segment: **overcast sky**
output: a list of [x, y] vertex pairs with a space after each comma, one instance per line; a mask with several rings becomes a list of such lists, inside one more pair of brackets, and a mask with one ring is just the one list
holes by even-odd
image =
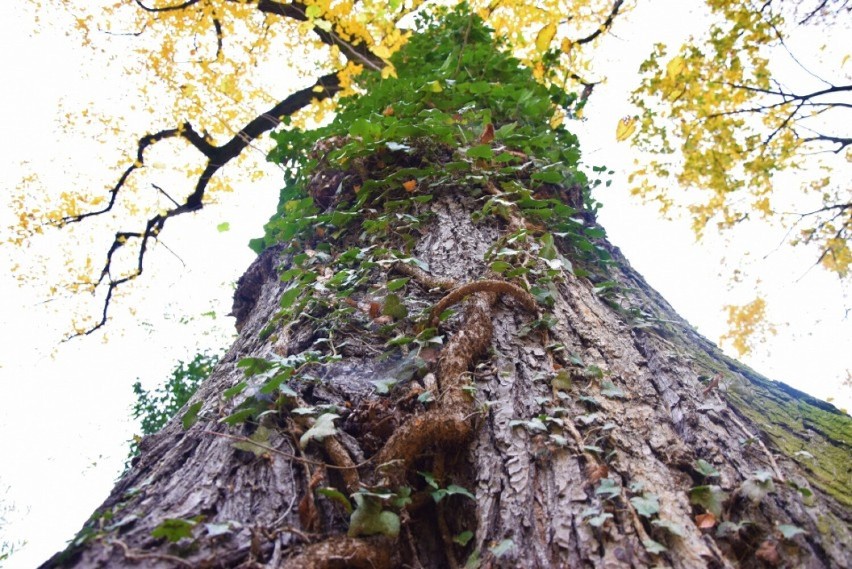
[[[58, 345], [70, 322], [69, 303], [47, 297], [47, 285], [18, 288], [9, 275], [14, 263], [37, 276], [44, 267], [28, 265], [53, 248], [58, 251], [66, 235], [50, 235], [25, 252], [4, 245], [0, 260], [5, 277], [0, 283], [3, 338], [0, 349], [0, 501], [15, 507], [0, 530], [0, 539], [29, 542], [6, 566], [32, 567], [63, 547], [108, 493], [126, 458], [126, 442], [137, 428], [129, 420], [133, 383], [138, 377], [150, 388], [165, 378], [179, 359], [189, 360], [202, 348], [225, 348], [233, 331], [232, 320], [223, 316], [230, 310], [231, 286], [254, 257], [246, 245], [274, 210], [281, 177], [276, 169], [258, 160], [256, 167], [267, 171], [263, 180], [238, 182], [238, 190], [198, 216], [171, 220], [162, 239], [169, 248], [155, 247], [148, 260], [150, 271], [117, 306], [106, 334]], [[626, 101], [635, 84], [637, 67], [656, 40], [677, 43], [702, 22], [698, 13], [689, 12], [688, 1], [643, 2], [629, 24], [616, 26], [617, 40], [611, 43], [609, 83], [596, 89], [586, 113], [590, 120], [577, 126], [588, 165], [604, 164], [618, 172], [611, 187], [596, 194], [604, 206], [600, 221], [634, 266], [703, 334], [715, 342], [726, 329], [722, 305], [751, 301], [755, 284], [730, 287], [729, 271], [744, 259], [751, 259], [779, 332], [744, 361], [760, 372], [821, 397], [835, 397], [837, 405], [852, 407], [852, 394], [840, 387], [852, 348], [852, 333], [843, 312], [848, 303], [837, 280], [820, 269], [808, 270], [814, 253], [777, 247], [783, 233], [776, 229], [746, 227], [726, 241], [712, 235], [697, 245], [686, 222], [662, 222], [653, 208], [642, 206], [628, 195], [626, 181], [633, 159], [628, 145], [614, 142], [616, 120], [632, 112]], [[20, 163], [46, 174], [49, 192], [71, 191], [83, 185], [109, 186], [113, 181], [103, 171], [105, 148], [59, 134], [59, 101], [111, 100], [97, 109], [120, 114], [135, 94], [132, 82], [94, 64], [73, 38], [50, 28], [33, 37], [34, 19], [19, 3], [0, 2], [0, 72], [5, 84], [0, 105], [2, 180], [6, 189], [15, 186], [23, 172]], [[0, 212], [2, 228], [13, 222], [8, 204]], [[219, 233], [216, 224], [230, 222], [230, 231]]]

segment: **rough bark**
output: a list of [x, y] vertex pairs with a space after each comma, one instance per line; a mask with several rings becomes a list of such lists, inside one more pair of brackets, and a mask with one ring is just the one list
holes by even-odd
[[[160, 433], [143, 440], [141, 457], [86, 526], [77, 544], [46, 562], [43, 567], [455, 567], [477, 558], [481, 567], [844, 567], [852, 563], [852, 488], [848, 464], [852, 432], [850, 418], [825, 403], [767, 379], [727, 357], [680, 318], [611, 245], [605, 244], [616, 260], [609, 277], [621, 285], [617, 292], [565, 271], [551, 307], [537, 308], [556, 317], [550, 329], [528, 329], [539, 316], [523, 294], [481, 285], [442, 303], [457, 313], [440, 325], [445, 343], [419, 352], [427, 367], [416, 372], [405, 366], [416, 349], [386, 355], [372, 315], [358, 310], [330, 336], [324, 317], [283, 322], [276, 319], [286, 285], [277, 275], [292, 262], [282, 246], [266, 250], [247, 271], [234, 298], [240, 336], [191, 403], [203, 402], [198, 422], [185, 431], [178, 416]], [[470, 219], [481, 203], [463, 190], [436, 191], [430, 222], [418, 233], [411, 255], [428, 264], [429, 272], [391, 264], [370, 274], [377, 281], [411, 275], [403, 300], [410, 314], [426, 316], [454, 288], [496, 279], [483, 256], [518, 220]], [[310, 347], [342, 355], [341, 361], [307, 367], [288, 382], [304, 405], [333, 405], [340, 416], [337, 434], [301, 449], [297, 438], [311, 425], [285, 409], [270, 414], [266, 452], [252, 453], [232, 446], [255, 431], [256, 423], [230, 427], [222, 423], [243, 395], [227, 401], [221, 393], [244, 380], [241, 358], [295, 355]], [[339, 504], [316, 491], [331, 486], [348, 495], [360, 485], [371, 488], [410, 486], [413, 500], [398, 512], [403, 523], [398, 536], [347, 537], [348, 517]], [[691, 489], [715, 484], [729, 495], [711, 528], [700, 529], [707, 508], [689, 502]], [[151, 533], [167, 519], [198, 520], [191, 535], [172, 543]], [[455, 493], [436, 503], [420, 471], [430, 472], [443, 489], [452, 484], [468, 489], [477, 500]], [[656, 494], [660, 513], [645, 518], [630, 498]], [[399, 381], [386, 395], [379, 394], [373, 381], [389, 377]], [[783, 523], [805, 531], [787, 540], [778, 529]], [[701, 458], [720, 473], [707, 478], [696, 465]], [[451, 539], [465, 530], [475, 535], [464, 547]], [[746, 523], [719, 537], [720, 522]], [[769, 493], [754, 492], [754, 474], [768, 472], [759, 482]], [[658, 555], [649, 549], [649, 538], [668, 547]], [[417, 400], [425, 390], [435, 394], [432, 403]], [[653, 521], [675, 524], [674, 533]]]
[[[429, 374], [406, 373], [388, 395], [379, 395], [372, 381], [399, 372], [401, 355], [385, 359], [375, 336], [352, 327], [339, 333], [341, 361], [311, 368], [289, 383], [305, 403], [337, 406], [339, 435], [301, 451], [296, 437], [307, 427], [282, 411], [266, 444], [270, 451], [256, 454], [233, 448], [234, 439], [250, 434], [252, 425], [230, 428], [218, 421], [234, 408], [220, 394], [244, 379], [240, 358], [295, 354], [323, 339], [323, 326], [310, 319], [279, 325], [270, 333], [285, 286], [277, 275], [291, 260], [278, 246], [263, 253], [242, 278], [234, 306], [241, 335], [193, 400], [204, 402], [197, 423], [184, 432], [179, 418], [141, 443], [142, 456], [83, 530], [79, 544], [45, 562], [44, 567], [331, 567], [455, 567], [474, 553], [483, 567], [795, 567], [841, 567], [850, 563], [850, 522], [849, 419], [829, 405], [764, 378], [727, 357], [680, 318], [611, 247], [617, 263], [612, 275], [623, 287], [618, 297], [602, 295], [591, 281], [566, 273], [551, 311], [556, 322], [548, 332], [521, 330], [535, 318], [522, 296], [484, 289], [472, 292], [444, 327], [445, 348], [422, 352]], [[493, 278], [482, 256], [507, 229], [498, 219], [471, 222], [476, 199], [448, 190], [431, 203], [433, 218], [412, 253], [427, 264], [434, 281], [411, 279], [404, 300], [410, 311], [428, 313], [451, 287]], [[403, 510], [400, 536], [346, 537], [347, 517], [338, 504], [313, 492], [322, 485], [351, 493], [360, 484], [412, 487], [413, 501]], [[690, 504], [689, 490], [710, 482], [730, 494], [714, 527], [702, 530], [696, 524], [705, 509]], [[471, 490], [477, 501], [455, 494], [435, 505], [418, 470], [432, 472], [444, 487], [451, 483]], [[191, 536], [173, 543], [151, 534], [165, 519], [198, 519]], [[769, 471], [774, 490], [753, 501], [743, 485], [757, 471]], [[629, 500], [646, 492], [659, 496], [659, 515], [644, 518]], [[721, 538], [715, 534], [721, 521], [749, 523]], [[701, 458], [720, 472], [718, 478], [706, 479], [695, 466]], [[806, 532], [785, 540], [777, 524], [793, 524]], [[555, 388], [550, 381], [559, 370], [567, 371], [572, 385]], [[465, 546], [452, 543], [451, 537], [469, 529], [476, 536]], [[651, 538], [669, 549], [655, 556], [642, 543]], [[432, 388], [437, 400], [425, 407], [415, 396]], [[662, 519], [680, 526], [679, 536], [651, 522]], [[378, 470], [375, 463], [401, 458], [393, 471]], [[597, 491], [606, 477], [617, 484], [611, 492]], [[723, 373], [723, 381], [699, 381]]]

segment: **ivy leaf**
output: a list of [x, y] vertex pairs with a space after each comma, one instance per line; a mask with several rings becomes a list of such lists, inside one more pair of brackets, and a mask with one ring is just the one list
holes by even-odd
[[332, 413], [324, 413], [317, 418], [314, 424], [309, 430], [304, 433], [300, 439], [300, 448], [305, 449], [310, 441], [315, 439], [321, 441], [327, 436], [331, 436], [335, 434], [336, 428], [333, 423], [334, 419], [339, 418], [339, 415]]
[[326, 497], [342, 505], [347, 514], [352, 514], [353, 510], [351, 503], [347, 497], [340, 491], [334, 488], [327, 487], [318, 489], [317, 493]]
[[743, 481], [740, 487], [740, 492], [747, 497], [754, 503], [760, 502], [768, 493], [775, 491], [774, 483], [769, 473], [763, 471], [755, 474]]
[[785, 539], [793, 539], [796, 535], [808, 533], [801, 528], [797, 526], [790, 524], [781, 524], [777, 526], [778, 530], [782, 535]]
[[658, 520], [654, 520], [651, 522], [654, 526], [662, 528], [666, 530], [670, 533], [676, 536], [681, 537], [685, 537], [686, 533], [680, 525], [665, 519], [660, 519]]
[[351, 513], [348, 535], [352, 537], [375, 535], [380, 534], [394, 538], [398, 536], [400, 527], [400, 521], [398, 515], [389, 511], [383, 511], [381, 501], [375, 497], [357, 493], [353, 497], [356, 503], [356, 509]]
[[651, 517], [659, 513], [660, 507], [658, 498], [655, 494], [645, 493], [640, 497], [634, 497], [629, 500], [639, 514], [645, 517]]
[[564, 180], [564, 175], [560, 172], [554, 169], [535, 172], [531, 177], [534, 180], [546, 183], [559, 184]]
[[570, 374], [567, 370], [563, 369], [556, 373], [551, 381], [552, 386], [557, 389], [567, 390], [572, 387], [572, 379]]
[[722, 490], [719, 486], [713, 485], [708, 485], [704, 486], [699, 486], [692, 488], [689, 492], [690, 504], [697, 505], [704, 507], [708, 511], [712, 513], [719, 519], [722, 514], [722, 504], [728, 498], [728, 494]]
[[167, 518], [151, 531], [151, 536], [158, 539], [163, 538], [173, 543], [185, 538], [193, 538], [193, 529], [198, 523], [192, 520]]
[[405, 278], [400, 278], [388, 281], [387, 286], [388, 291], [394, 291], [399, 289], [405, 286], [410, 279], [409, 277], [403, 277]]
[[390, 391], [399, 381], [394, 378], [385, 378], [378, 380], [373, 380], [369, 381], [374, 385], [376, 389], [376, 393], [380, 395], [387, 395]]
[[197, 422], [199, 412], [202, 406], [203, 402], [199, 401], [190, 406], [184, 414], [182, 418], [182, 425], [184, 430], [187, 430], [193, 425]]
[[658, 542], [651, 539], [646, 539], [641, 542], [645, 548], [649, 553], [657, 555], [668, 551], [666, 547]]
[[449, 484], [446, 489], [448, 495], [462, 495], [467, 497], [473, 500], [476, 500], [475, 496], [469, 491], [465, 488], [454, 484]]
[[612, 518], [613, 516], [612, 514], [605, 512], [598, 515], [587, 518], [585, 521], [594, 527], [599, 528], [603, 526], [607, 520]]
[[473, 532], [469, 531], [465, 531], [460, 533], [453, 537], [453, 542], [463, 547], [467, 545], [467, 544], [474, 536]]
[[253, 443], [258, 443], [264, 445], [268, 443], [271, 432], [267, 427], [260, 425], [249, 438], [247, 441], [240, 441], [232, 443], [232, 447], [241, 450], [252, 452], [257, 458], [268, 452], [268, 449]]
[[203, 524], [206, 530], [209, 537], [215, 537], [226, 534], [231, 532], [231, 524], [227, 522], [225, 523], [209, 523]]
[[385, 298], [382, 314], [390, 316], [398, 321], [407, 317], [408, 313], [407, 309], [398, 296], [394, 294], [388, 294]]
[[481, 144], [467, 149], [466, 153], [468, 157], [476, 159], [481, 159], [490, 160], [493, 156], [493, 150], [489, 144]]
[[624, 392], [619, 388], [611, 381], [603, 381], [601, 387], [600, 395], [610, 398], [616, 398], [621, 399], [625, 397]]
[[595, 495], [601, 495], [609, 499], [616, 497], [621, 494], [621, 488], [614, 479], [608, 478], [602, 478], [599, 484], [595, 491]]
[[405, 486], [398, 489], [395, 496], [390, 501], [391, 505], [397, 508], [404, 508], [412, 502], [411, 497], [411, 487]]
[[513, 549], [514, 545], [513, 540], [509, 539], [504, 539], [496, 545], [488, 549], [495, 557], [499, 558], [505, 555]]
[[224, 399], [229, 400], [231, 399], [243, 391], [248, 385], [244, 380], [224, 391], [222, 395], [223, 395]]
[[719, 471], [709, 463], [703, 459], [698, 459], [695, 464], [696, 469], [704, 478], [716, 477], [720, 476]]

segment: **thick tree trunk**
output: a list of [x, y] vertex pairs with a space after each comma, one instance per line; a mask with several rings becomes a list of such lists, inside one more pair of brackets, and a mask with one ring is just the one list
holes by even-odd
[[[279, 319], [282, 294], [293, 286], [278, 277], [294, 260], [279, 247], [265, 250], [242, 278], [234, 304], [241, 332], [235, 344], [191, 403], [202, 402], [197, 422], [185, 431], [179, 416], [160, 433], [143, 440], [141, 457], [70, 547], [47, 562], [44, 567], [456, 567], [466, 564], [483, 567], [844, 567], [852, 563], [852, 488], [848, 464], [852, 422], [831, 406], [762, 377], [720, 353], [672, 310], [611, 246], [613, 288], [564, 271], [553, 289], [553, 306], [535, 305], [523, 289], [509, 287], [490, 270], [485, 253], [501, 248], [519, 220], [492, 217], [471, 221], [483, 204], [459, 188], [434, 191], [430, 221], [418, 232], [410, 254], [429, 273], [401, 262], [374, 267], [345, 321], [329, 311], [287, 322]], [[232, 427], [222, 422], [249, 395], [259, 402], [266, 396], [252, 391], [266, 375], [245, 376], [240, 360], [292, 356], [315, 349], [326, 361], [302, 366], [286, 385], [295, 391], [267, 413]], [[319, 489], [334, 488], [347, 497], [363, 486], [375, 494], [412, 492], [407, 506], [361, 492], [358, 501], [398, 516], [401, 529], [353, 530], [341, 500]], [[396, 318], [396, 334], [418, 335], [412, 321], [427, 321], [448, 307], [456, 313], [439, 325], [443, 341], [388, 348], [382, 327]], [[299, 440], [319, 415], [331, 411], [337, 414], [335, 435], [313, 438], [301, 450]], [[411, 317], [388, 308], [386, 280], [411, 278], [398, 293]], [[246, 380], [250, 386], [229, 400], [222, 393]], [[248, 436], [264, 441], [251, 452]], [[317, 268], [320, 282], [335, 272]], [[300, 414], [298, 407], [314, 407], [314, 416]], [[436, 503], [435, 488], [449, 489]]]

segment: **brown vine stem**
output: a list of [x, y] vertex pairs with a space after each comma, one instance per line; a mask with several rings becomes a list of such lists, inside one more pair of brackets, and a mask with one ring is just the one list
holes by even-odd
[[114, 539], [109, 542], [113, 545], [117, 545], [121, 548], [126, 559], [136, 561], [140, 561], [150, 559], [158, 559], [172, 562], [184, 567], [193, 568], [193, 564], [179, 557], [166, 554], [156, 553], [143, 553], [134, 551], [125, 543], [122, 540]]
[[433, 276], [416, 266], [400, 262], [397, 262], [392, 265], [392, 269], [396, 272], [407, 275], [428, 289], [433, 289], [450, 290], [458, 285], [454, 279], [442, 278]]
[[333, 469], [344, 470], [361, 468], [371, 463], [373, 459], [369, 459], [357, 464], [345, 465], [341, 466], [304, 458], [298, 456], [252, 440], [248, 437], [238, 436], [207, 430], [201, 430], [200, 434], [206, 434], [251, 444], [269, 452], [298, 462]]
[[529, 312], [536, 314], [538, 310], [535, 298], [529, 293], [518, 286], [506, 281], [494, 280], [481, 280], [464, 284], [453, 289], [436, 304], [430, 313], [429, 320], [430, 325], [437, 326], [441, 313], [470, 295], [476, 293], [489, 293], [493, 295], [504, 294], [512, 296]]

